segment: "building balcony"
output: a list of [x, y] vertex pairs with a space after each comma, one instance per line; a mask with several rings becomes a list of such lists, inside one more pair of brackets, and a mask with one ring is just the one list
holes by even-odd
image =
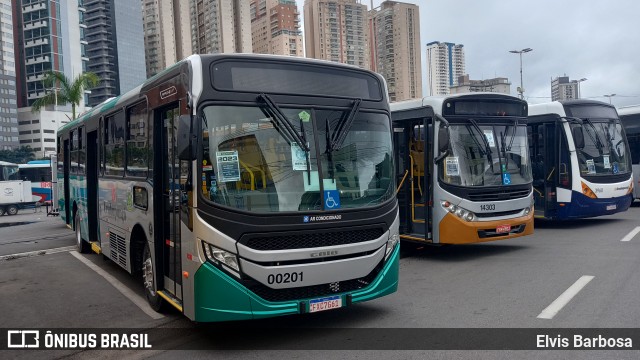
[[39, 56], [37, 57], [31, 58], [26, 60], [25, 64], [27, 65], [31, 65], [41, 63], [48, 62], [50, 61], [50, 57], [48, 56]]
[[35, 11], [43, 10], [46, 9], [46, 4], [44, 3], [38, 3], [40, 4], [36, 4], [24, 6], [23, 5], [22, 10], [23, 14], [29, 13]]

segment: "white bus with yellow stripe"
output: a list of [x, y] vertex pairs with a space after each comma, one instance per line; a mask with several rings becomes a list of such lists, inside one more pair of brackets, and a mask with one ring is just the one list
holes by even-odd
[[398, 183], [397, 192], [400, 211], [400, 238], [406, 241], [439, 244], [463, 244], [508, 239], [532, 234], [533, 228], [532, 179], [526, 132], [527, 103], [515, 97], [492, 93], [475, 93], [436, 97], [430, 97], [391, 104]]

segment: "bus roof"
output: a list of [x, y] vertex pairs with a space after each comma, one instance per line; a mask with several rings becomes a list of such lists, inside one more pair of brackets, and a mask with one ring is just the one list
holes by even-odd
[[428, 106], [433, 108], [436, 114], [442, 114], [442, 109], [444, 102], [451, 99], [460, 98], [492, 98], [515, 99], [519, 100], [519, 98], [510, 95], [488, 92], [474, 92], [472, 93], [467, 93], [455, 94], [440, 96], [429, 96], [419, 99], [415, 99], [391, 103], [390, 108], [392, 112], [415, 109]]
[[51, 167], [50, 163], [42, 164], [34, 164], [28, 163], [26, 164], [20, 164], [18, 165], [20, 169], [26, 169], [43, 168], [47, 169]]
[[617, 109], [619, 116], [628, 115], [639, 114], [640, 112], [640, 105], [630, 105], [632, 106], [627, 106], [621, 107]]
[[609, 104], [604, 102], [586, 99], [573, 99], [567, 100], [555, 101], [537, 104], [531, 104], [529, 107], [529, 116], [539, 115], [546, 114], [555, 114], [564, 117], [568, 115], [565, 110], [565, 106], [580, 105], [598, 105], [602, 106], [613, 107], [613, 106]]
[[298, 62], [304, 64], [313, 64], [325, 66], [346, 68], [363, 72], [368, 72], [375, 75], [386, 87], [386, 82], [379, 74], [360, 68], [354, 65], [344, 64], [331, 61], [325, 60], [278, 55], [263, 54], [243, 53], [236, 53], [232, 54], [194, 54], [168, 67], [164, 70], [149, 78], [135, 88], [122, 95], [108, 99], [92, 108], [82, 113], [75, 119], [59, 128], [57, 132], [64, 132], [75, 127], [88, 120], [95, 115], [112, 109], [138, 96], [145, 87], [153, 86], [156, 81], [166, 75], [171, 73], [177, 68], [187, 63], [197, 63], [204, 64], [204, 60], [208, 62], [218, 59], [235, 59], [250, 59], [283, 60], [290, 62]]
[[0, 161], [0, 166], [17, 166], [17, 164], [4, 161]]
[[29, 164], [44, 164], [49, 165], [51, 164], [51, 160], [33, 160], [26, 163]]

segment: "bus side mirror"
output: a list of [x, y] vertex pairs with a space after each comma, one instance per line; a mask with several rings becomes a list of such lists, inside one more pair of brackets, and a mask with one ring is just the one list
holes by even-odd
[[177, 155], [179, 160], [185, 160], [190, 161], [195, 160], [196, 156], [195, 155], [194, 146], [190, 146], [192, 141], [191, 128], [191, 115], [181, 115], [178, 120], [178, 128], [176, 141], [176, 145]]
[[572, 132], [572, 133], [576, 149], [583, 149], [585, 145], [584, 138], [583, 128], [580, 126], [573, 127]]
[[438, 137], [438, 144], [439, 152], [442, 153], [448, 151], [449, 147], [450, 136], [449, 135], [449, 131], [448, 127], [441, 127], [439, 128]]

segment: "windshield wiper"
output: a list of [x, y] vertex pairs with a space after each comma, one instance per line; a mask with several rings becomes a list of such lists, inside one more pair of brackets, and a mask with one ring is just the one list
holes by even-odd
[[595, 126], [591, 120], [587, 118], [583, 118], [584, 121], [591, 127], [593, 131], [593, 136], [588, 130], [587, 133], [591, 139], [596, 145], [598, 149], [600, 154], [603, 155], [604, 153], [603, 148], [604, 150], [604, 145], [600, 138], [599, 134]]
[[[495, 171], [493, 165], [492, 155], [490, 145], [484, 134], [481, 129], [478, 125], [475, 119], [471, 118], [469, 118], [469, 120], [480, 136], [482, 140], [485, 147], [485, 154], [490, 164], [492, 172], [494, 172]], [[473, 133], [471, 133], [472, 135], [473, 137]]]
[[[329, 152], [340, 149], [343, 143], [346, 138], [355, 118], [359, 111], [361, 105], [362, 99], [356, 99], [349, 113], [346, 117], [342, 117], [339, 121], [336, 128], [331, 132], [330, 138], [331, 142], [327, 144]], [[327, 120], [327, 130], [329, 133], [329, 126]]]
[[297, 131], [295, 130], [282, 111], [272, 99], [268, 95], [261, 93], [258, 97], [266, 106], [269, 111], [264, 113], [271, 118], [271, 120], [277, 131], [290, 143], [294, 142], [303, 150], [308, 153], [310, 150], [307, 144]]

